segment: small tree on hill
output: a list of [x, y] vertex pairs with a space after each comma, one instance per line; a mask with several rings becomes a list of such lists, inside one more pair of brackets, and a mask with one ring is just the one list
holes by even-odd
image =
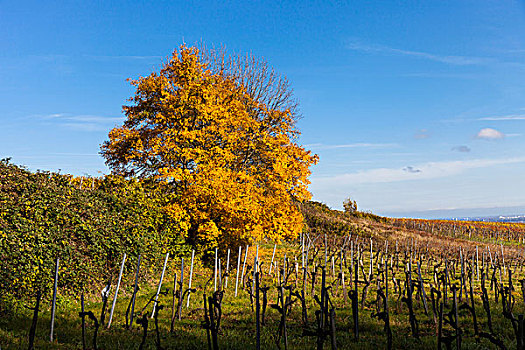
[[356, 213], [357, 211], [357, 202], [349, 197], [343, 202], [344, 212], [347, 214], [352, 215]]

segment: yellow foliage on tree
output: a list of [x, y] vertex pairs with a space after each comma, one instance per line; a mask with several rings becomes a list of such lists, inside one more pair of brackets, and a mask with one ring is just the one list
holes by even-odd
[[181, 217], [183, 210], [190, 219], [190, 227], [187, 234], [188, 241], [208, 248], [226, 244], [230, 245], [266, 237], [273, 240], [294, 238], [303, 228], [303, 218], [295, 203], [309, 199], [308, 185], [309, 167], [317, 162], [317, 157], [296, 143], [295, 117], [289, 109], [269, 107], [268, 100], [250, 93], [255, 89], [229, 70], [220, 68], [197, 48], [181, 46], [163, 66], [160, 71], [131, 82], [137, 88], [130, 105], [122, 107], [126, 117], [123, 125], [110, 131], [108, 140], [102, 145], [101, 152], [112, 171], [126, 176], [152, 177], [170, 184], [176, 194], [176, 203], [172, 203], [165, 209]]

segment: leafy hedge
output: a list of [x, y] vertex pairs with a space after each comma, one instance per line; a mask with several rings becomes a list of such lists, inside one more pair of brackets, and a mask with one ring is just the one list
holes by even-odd
[[165, 206], [172, 199], [169, 189], [151, 181], [126, 180], [117, 176], [108, 176], [87, 182], [87, 188], [82, 189], [79, 179], [68, 175], [46, 172], [31, 172], [21, 167], [9, 163], [8, 158], [0, 161], [0, 282], [1, 298], [23, 299], [35, 294], [39, 288], [45, 295], [49, 295], [56, 258], [60, 257], [60, 287], [63, 292], [75, 293], [87, 286], [101, 283], [110, 273], [114, 273], [124, 252], [130, 257], [127, 268], [131, 269], [135, 257], [142, 251], [145, 262], [153, 258], [156, 263], [167, 248], [174, 255], [186, 254], [189, 248], [185, 245], [183, 233], [187, 230], [184, 216], [176, 219], [166, 213]]

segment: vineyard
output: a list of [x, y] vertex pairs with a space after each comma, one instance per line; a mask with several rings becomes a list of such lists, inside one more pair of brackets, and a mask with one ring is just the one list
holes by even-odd
[[[525, 131], [524, 84], [523, 1], [454, 2], [374, 1], [296, 2], [137, 2], [78, 1], [70, 3], [0, 1], [2, 21], [2, 154], [0, 158], [0, 350], [120, 350], [206, 350], [473, 349], [525, 350], [525, 214], [524, 189], [525, 157], [522, 153]], [[465, 220], [391, 218], [364, 211], [361, 205], [379, 212], [418, 216], [465, 215]]]
[[523, 240], [524, 225], [415, 220], [399, 220], [380, 218], [370, 214], [351, 217], [311, 201], [302, 207], [309, 228], [293, 242], [278, 244], [262, 241], [251, 246], [223, 247], [205, 265], [192, 254], [179, 256], [159, 255], [156, 260], [141, 261], [141, 254], [122, 255], [112, 263], [108, 277], [76, 294], [59, 287], [63, 273], [59, 260], [53, 260], [54, 268], [49, 275], [51, 287], [43, 293], [35, 291], [34, 297], [25, 299], [22, 306], [2, 305], [0, 324], [0, 346], [4, 349], [118, 349], [370, 349], [374, 348], [397, 349], [524, 349], [525, 282]]

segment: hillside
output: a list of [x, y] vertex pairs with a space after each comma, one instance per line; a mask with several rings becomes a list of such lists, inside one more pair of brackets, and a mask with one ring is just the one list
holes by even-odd
[[443, 252], [450, 251], [456, 251], [460, 247], [467, 249], [475, 249], [476, 246], [489, 248], [493, 251], [504, 249], [506, 254], [514, 256], [521, 256], [521, 249], [516, 245], [516, 241], [523, 241], [525, 236], [525, 224], [513, 223], [475, 223], [468, 221], [409, 219], [398, 219], [383, 217], [368, 212], [357, 212], [351, 215], [339, 210], [335, 210], [322, 203], [311, 201], [301, 205], [301, 209], [305, 218], [306, 232], [313, 235], [321, 234], [329, 236], [357, 235], [363, 238], [372, 238], [377, 241], [383, 242], [388, 241], [392, 244], [424, 246], [428, 249], [436, 248]]

